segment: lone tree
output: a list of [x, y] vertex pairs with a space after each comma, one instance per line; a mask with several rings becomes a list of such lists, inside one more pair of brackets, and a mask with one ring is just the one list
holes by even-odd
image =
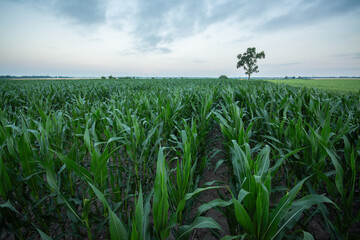
[[253, 73], [255, 73], [259, 72], [257, 64], [257, 59], [260, 59], [265, 58], [265, 54], [264, 51], [260, 52], [261, 53], [256, 53], [256, 51], [255, 47], [253, 48], [248, 48], [246, 52], [242, 54], [240, 54], [236, 57], [240, 60], [237, 63], [237, 68], [243, 67], [246, 72], [244, 73], [248, 75], [248, 79], [250, 79], [250, 75]]

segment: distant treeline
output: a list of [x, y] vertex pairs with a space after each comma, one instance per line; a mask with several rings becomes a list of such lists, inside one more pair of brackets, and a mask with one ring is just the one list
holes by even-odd
[[331, 76], [333, 77], [313, 77], [316, 78], [360, 78], [360, 76], [343, 76], [335, 77]]
[[343, 76], [335, 77], [337, 76], [323, 77], [315, 76], [311, 77], [307, 77], [297, 76], [299, 77], [292, 76], [294, 77], [285, 76], [284, 79], [314, 79], [319, 78], [324, 79], [328, 79], [335, 78], [333, 79], [344, 78], [360, 78], [360, 77], [352, 76]]
[[14, 79], [23, 78], [37, 78], [35, 79], [44, 78], [70, 78], [72, 77], [62, 76], [38, 76], [34, 75], [28, 76], [24, 75], [26, 76], [18, 76], [4, 75], [0, 75], [0, 79], [6, 79], [10, 78]]

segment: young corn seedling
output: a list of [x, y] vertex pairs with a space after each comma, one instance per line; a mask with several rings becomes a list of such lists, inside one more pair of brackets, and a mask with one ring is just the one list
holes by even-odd
[[196, 140], [196, 136], [192, 135], [188, 136], [187, 132], [182, 129], [181, 134], [182, 139], [181, 146], [183, 153], [181, 161], [178, 158], [177, 162], [176, 173], [176, 178], [172, 179], [173, 184], [170, 182], [169, 186], [170, 190], [170, 199], [175, 209], [174, 209], [177, 213], [177, 219], [179, 223], [182, 221], [182, 213], [185, 207], [184, 199], [186, 194], [191, 192], [194, 188], [194, 179], [193, 179], [196, 166], [196, 160], [192, 150], [194, 146], [192, 141]]
[[237, 103], [231, 103], [228, 108], [222, 105], [222, 113], [218, 112], [215, 112], [216, 117], [220, 124], [220, 128], [227, 142], [226, 146], [230, 145], [232, 140], [236, 140], [239, 145], [241, 146], [246, 143], [249, 143], [252, 135], [252, 128], [253, 124], [252, 120], [246, 129], [244, 123], [242, 119], [244, 118], [244, 114], [243, 109], [240, 109], [237, 105]]
[[169, 206], [167, 185], [168, 183], [168, 177], [165, 162], [165, 158], [163, 152], [163, 148], [160, 148], [158, 156], [155, 181], [154, 186], [153, 205], [152, 210], [153, 208], [153, 219], [155, 231], [157, 238], [162, 240], [168, 238], [170, 234], [170, 229], [168, 219], [168, 214]]
[[[197, 128], [197, 139], [199, 143], [199, 146], [197, 146], [197, 154], [199, 157], [199, 161], [198, 166], [196, 170], [196, 173], [201, 175], [206, 166], [208, 158], [205, 152], [206, 148], [205, 144], [207, 135], [208, 135], [211, 122], [213, 119], [213, 112], [212, 108], [214, 99], [214, 92], [212, 91], [205, 95], [201, 95], [198, 97], [200, 100], [198, 106], [193, 105], [193, 110], [198, 113], [195, 116], [196, 122], [192, 121], [192, 126]], [[197, 122], [197, 126], [196, 125]]]

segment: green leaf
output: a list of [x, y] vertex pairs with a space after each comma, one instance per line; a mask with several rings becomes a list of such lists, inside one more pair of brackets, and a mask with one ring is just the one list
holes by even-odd
[[81, 222], [82, 222], [82, 219], [81, 218], [77, 213], [74, 207], [65, 195], [61, 194], [58, 195], [65, 204], [68, 209], [76, 218], [78, 220]]
[[108, 208], [109, 214], [110, 229], [111, 239], [113, 240], [128, 239], [128, 234], [126, 229], [124, 225], [121, 221], [111, 209], [104, 195], [95, 186], [88, 182], [88, 183], [93, 190], [96, 195], [102, 203], [104, 207], [104, 208]]
[[254, 232], [252, 221], [249, 215], [245, 209], [242, 205], [237, 199], [233, 198], [235, 213], [236, 218], [238, 222], [245, 231], [250, 234], [253, 234]]
[[41, 229], [36, 228], [41, 237], [42, 240], [52, 240], [52, 238], [45, 233], [40, 230]]
[[198, 208], [197, 215], [201, 215], [204, 212], [212, 208], [217, 207], [226, 207], [232, 204], [233, 204], [233, 200], [225, 201], [219, 198], [218, 198], [202, 205]]
[[121, 221], [111, 209], [109, 207], [109, 213], [110, 231], [111, 239], [114, 240], [124, 240], [128, 239], [128, 235], [127, 231], [125, 227]]
[[0, 204], [0, 207], [3, 208], [8, 208], [14, 212], [18, 214], [20, 214], [15, 208], [10, 201], [9, 199], [8, 201], [2, 204]]
[[109, 144], [109, 143], [123, 139], [123, 137], [110, 137], [112, 138], [108, 139], [107, 144]]
[[191, 225], [180, 226], [178, 235], [177, 239], [179, 240], [184, 239], [195, 229], [200, 228], [209, 228], [222, 230], [221, 227], [216, 221], [209, 217], [206, 217], [198, 216]]
[[218, 161], [215, 166], [213, 173], [215, 174], [215, 173], [220, 166], [224, 161], [223, 159], [222, 159]]
[[87, 169], [77, 164], [76, 162], [69, 158], [55, 151], [52, 152], [55, 152], [58, 157], [65, 165], [78, 174], [78, 176], [84, 179], [88, 182], [93, 182], [92, 177]]
[[220, 239], [221, 240], [234, 240], [234, 239], [238, 240], [242, 240], [248, 235], [244, 234], [243, 235], [233, 236], [229, 236], [227, 235]]
[[334, 205], [335, 207], [339, 209], [334, 202], [330, 200], [330, 199], [323, 195], [317, 195], [313, 194], [311, 195], [307, 195], [298, 200], [293, 202], [291, 206], [300, 207], [306, 206], [308, 208], [315, 204], [325, 203], [329, 203]]
[[136, 240], [141, 239], [138, 234], [136, 227], [136, 224], [135, 219], [133, 219], [132, 223], [131, 238], [129, 239], [134, 240]]
[[46, 179], [48, 183], [48, 184], [52, 189], [57, 190], [58, 188], [56, 174], [54, 168], [49, 164], [44, 164], [44, 166], [46, 170]]
[[270, 148], [267, 144], [261, 151], [258, 155], [257, 164], [259, 164], [258, 169], [257, 175], [261, 176], [265, 174], [266, 174], [269, 168], [270, 162], [269, 155], [270, 157]]
[[[106, 179], [107, 177], [106, 171], [107, 171], [106, 165], [108, 161], [109, 158], [113, 155], [115, 151], [119, 149], [122, 146], [119, 146], [109, 153], [107, 155], [107, 151], [105, 151], [102, 153], [98, 160], [98, 164], [95, 171], [95, 182], [100, 183], [101, 186], [103, 185], [104, 179], [102, 179], [102, 177]], [[106, 176], [103, 176], [103, 174], [106, 174]], [[107, 150], [107, 148], [105, 149]], [[100, 182], [99, 181], [100, 179]]]
[[273, 236], [275, 233], [281, 220], [284, 218], [288, 211], [293, 200], [296, 196], [296, 195], [300, 190], [305, 181], [311, 177], [312, 176], [309, 176], [300, 181], [293, 189], [282, 198], [275, 209], [271, 212], [269, 221], [268, 226], [264, 234], [266, 238], [267, 237]]
[[297, 217], [299, 217], [302, 212], [310, 207], [315, 204], [328, 203], [334, 204], [336, 206], [331, 200], [326, 197], [322, 195], [308, 195], [292, 203], [291, 207], [294, 207], [292, 211], [288, 212], [285, 217], [286, 221], [280, 225], [278, 231], [274, 234], [273, 238], [275, 238], [286, 226], [292, 222], [297, 221]]
[[93, 189], [94, 192], [105, 208], [110, 208], [107, 201], [104, 196], [102, 192], [92, 184], [89, 182], [88, 181], [89, 186]]
[[184, 200], [189, 200], [191, 198], [195, 195], [203, 191], [205, 191], [211, 189], [223, 188], [223, 186], [213, 186], [209, 187], [203, 188], [198, 188], [194, 191], [190, 193], [187, 193], [185, 196]]
[[143, 233], [143, 226], [144, 214], [143, 197], [141, 185], [140, 186], [140, 191], [138, 196], [138, 200], [135, 209], [135, 215], [136, 229], [139, 235], [140, 234], [141, 239], [146, 236], [141, 236]]
[[270, 170], [272, 176], [276, 176], [274, 175], [278, 172], [277, 171], [283, 162], [284, 160], [293, 155], [297, 153], [302, 150], [309, 148], [307, 147], [302, 147], [304, 148], [300, 148], [290, 152], [283, 156], [282, 158], [278, 159], [274, 165], [274, 166], [271, 167]]
[[153, 203], [153, 214], [154, 226], [157, 234], [159, 238], [164, 239], [168, 238], [170, 231], [168, 228], [168, 213], [169, 205], [168, 201], [167, 182], [167, 175], [164, 161], [165, 161], [163, 152], [163, 148], [160, 148], [158, 155], [157, 165], [156, 172], [154, 188]]
[[88, 122], [87, 122], [85, 131], [84, 136], [84, 142], [87, 148], [90, 153], [92, 152], [92, 149], [90, 137], [88, 126], [88, 125], [90, 121], [89, 119]]
[[4, 198], [2, 199], [6, 199], [8, 198], [7, 196], [9, 192], [13, 189], [12, 183], [9, 176], [6, 168], [2, 159], [1, 154], [0, 155], [0, 182], [1, 180], [2, 184], [0, 184], [0, 195]]
[[308, 232], [304, 231], [303, 232], [304, 235], [303, 240], [314, 240], [314, 237], [312, 236], [313, 235]]
[[306, 208], [306, 206], [302, 206], [304, 207], [297, 208], [290, 212], [288, 219], [281, 225], [277, 231], [272, 237], [271, 239], [276, 239], [277, 235], [281, 233], [282, 230], [302, 213]]
[[146, 139], [143, 141], [142, 146], [145, 148], [156, 131], [158, 126], [156, 126], [152, 128], [147, 134], [148, 134]]
[[325, 146], [323, 145], [324, 148], [330, 157], [331, 160], [334, 166], [336, 171], [335, 182], [337, 188], [340, 194], [343, 195], [344, 191], [343, 186], [343, 169], [341, 165], [338, 161], [336, 156], [335, 156], [334, 152], [329, 149]]
[[[36, 170], [35, 167], [33, 156], [33, 152], [28, 138], [26, 134], [22, 134], [18, 143], [18, 148], [21, 166], [22, 166], [25, 177], [32, 175]], [[38, 186], [34, 178], [33, 177], [30, 181], [29, 186], [31, 189], [33, 194], [37, 195], [37, 192]]]

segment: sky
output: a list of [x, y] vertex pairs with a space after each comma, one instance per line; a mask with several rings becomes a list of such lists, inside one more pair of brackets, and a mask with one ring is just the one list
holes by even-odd
[[232, 77], [245, 77], [245, 70], [236, 68], [237, 55], [246, 51], [247, 47], [256, 47], [257, 52], [264, 51], [266, 58], [258, 61], [260, 72], [252, 76], [257, 77], [312, 76], [360, 76], [360, 0], [354, 0], [178, 0], [0, 0], [0, 75], [41, 75], [87, 77], [97, 76], [192, 77], [217, 77], [223, 74]]

